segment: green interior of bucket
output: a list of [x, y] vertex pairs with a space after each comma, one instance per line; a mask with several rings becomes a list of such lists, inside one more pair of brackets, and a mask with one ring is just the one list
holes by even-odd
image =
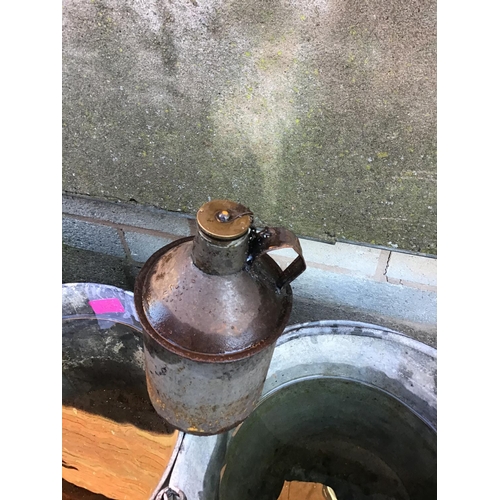
[[277, 500], [284, 481], [304, 481], [320, 483], [332, 487], [339, 500], [428, 500], [436, 498], [436, 431], [405, 405], [387, 393], [373, 387], [354, 381], [329, 377], [314, 377], [291, 383], [268, 395], [234, 434], [229, 443], [220, 486], [220, 500], [248, 499]]

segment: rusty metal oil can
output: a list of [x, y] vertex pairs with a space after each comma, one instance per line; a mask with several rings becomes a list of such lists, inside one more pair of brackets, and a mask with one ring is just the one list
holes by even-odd
[[[243, 205], [227, 200], [213, 200], [202, 206], [197, 214], [197, 232], [195, 236], [177, 240], [154, 253], [145, 264], [137, 277], [134, 293], [136, 310], [144, 330], [144, 351], [148, 391], [154, 408], [168, 423], [185, 432], [200, 435], [213, 435], [235, 427], [249, 415], [259, 399], [277, 339], [286, 326], [292, 308], [292, 292], [290, 283], [306, 269], [298, 237], [285, 228], [266, 228], [258, 232], [254, 227], [252, 213]], [[286, 247], [295, 249], [297, 258], [283, 271], [266, 252]]]

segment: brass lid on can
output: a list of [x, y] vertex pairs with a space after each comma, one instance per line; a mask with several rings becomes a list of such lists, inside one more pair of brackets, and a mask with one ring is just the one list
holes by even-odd
[[228, 200], [213, 200], [204, 204], [197, 212], [197, 222], [201, 231], [212, 238], [224, 240], [231, 240], [239, 238], [247, 233], [253, 221], [252, 212], [242, 205], [238, 203]]

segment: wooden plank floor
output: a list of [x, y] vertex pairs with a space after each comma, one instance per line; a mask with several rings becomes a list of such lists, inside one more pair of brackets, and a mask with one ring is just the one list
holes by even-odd
[[115, 500], [146, 500], [159, 482], [169, 460], [177, 438], [177, 432], [170, 434], [162, 434], [143, 430], [127, 423], [118, 423], [98, 415], [89, 413], [79, 409], [62, 406], [62, 421], [63, 443], [62, 457], [63, 461], [62, 474], [63, 479], [77, 486]]
[[291, 482], [286, 481], [283, 486], [280, 496], [277, 500], [338, 500], [331, 488], [324, 492], [324, 485], [316, 483], [293, 481]]

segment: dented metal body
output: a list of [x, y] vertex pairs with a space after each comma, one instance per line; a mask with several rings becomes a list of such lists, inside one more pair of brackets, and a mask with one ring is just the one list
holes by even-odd
[[274, 349], [275, 342], [251, 356], [238, 360], [227, 362], [201, 362], [177, 355], [163, 348], [150, 337], [145, 336], [144, 349], [148, 390], [154, 408], [167, 422], [189, 433], [199, 435], [210, 435], [223, 432], [239, 424], [252, 412], [261, 393]]
[[[250, 414], [260, 396], [276, 341], [286, 326], [292, 308], [292, 291], [289, 283], [305, 269], [298, 239], [286, 229], [268, 229], [258, 233], [251, 227], [247, 209], [238, 205], [239, 214], [234, 219], [235, 231], [226, 225], [236, 211], [229, 208], [222, 220], [224, 238], [216, 239], [217, 224], [205, 214], [196, 236], [178, 240], [156, 252], [146, 263], [137, 277], [134, 296], [137, 312], [144, 330], [144, 351], [149, 395], [156, 410], [171, 425], [186, 432], [201, 435], [217, 434], [236, 426]], [[295, 248], [298, 254], [296, 261], [284, 272], [265, 252], [284, 246]], [[209, 227], [210, 235], [201, 228]]]

